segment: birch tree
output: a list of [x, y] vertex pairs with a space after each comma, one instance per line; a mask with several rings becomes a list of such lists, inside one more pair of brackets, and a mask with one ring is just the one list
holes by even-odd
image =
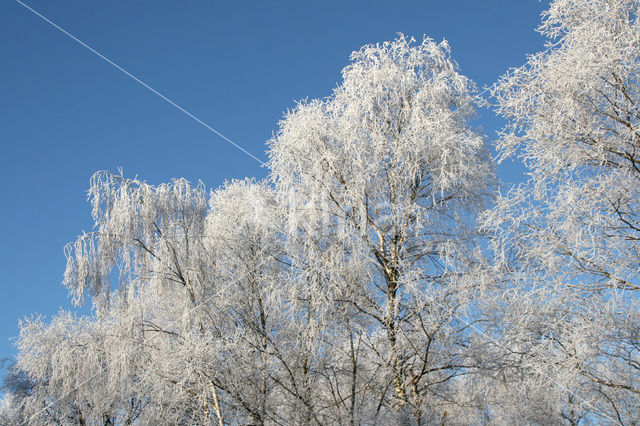
[[[580, 410], [607, 421], [629, 423], [638, 416], [638, 360], [638, 293], [640, 283], [638, 273], [638, 212], [640, 125], [639, 95], [640, 47], [639, 2], [634, 0], [554, 0], [544, 14], [539, 31], [549, 40], [545, 50], [530, 57], [526, 64], [505, 74], [493, 89], [498, 113], [509, 121], [498, 144], [503, 157], [518, 155], [529, 168], [531, 180], [500, 198], [487, 223], [497, 231], [495, 245], [498, 255], [511, 262], [508, 268], [522, 295], [538, 299], [527, 324], [515, 319], [517, 307], [509, 315], [524, 330], [522, 335], [510, 334], [519, 342], [526, 335], [538, 343], [531, 350], [532, 367], [523, 377], [536, 377], [547, 382], [547, 394], [566, 401], [572, 399], [574, 417], [564, 415], [568, 404], [555, 407], [555, 414], [574, 424], [580, 423]], [[553, 365], [565, 365], [561, 371], [548, 370]]]
[[[128, 335], [120, 336], [121, 341], [105, 349], [115, 358], [133, 360], [145, 373], [138, 383], [145, 395], [162, 395], [161, 402], [154, 398], [144, 411], [144, 422], [223, 422], [223, 413], [242, 423], [248, 418], [259, 423], [265, 422], [268, 387], [273, 381], [267, 377], [266, 338], [273, 337], [270, 330], [281, 306], [271, 307], [275, 299], [269, 289], [278, 288], [278, 243], [274, 238], [277, 228], [272, 219], [268, 187], [247, 182], [231, 184], [211, 195], [209, 205], [203, 186], [193, 187], [182, 179], [155, 187], [140, 181], [106, 173], [94, 175], [89, 193], [96, 225], [96, 231], [82, 236], [68, 248], [68, 264], [64, 280], [77, 302], [90, 293], [96, 312], [96, 321], [103, 325], [111, 317], [128, 318]], [[114, 267], [119, 273], [117, 286], [108, 282], [114, 275]]]
[[465, 278], [474, 262], [473, 249], [477, 242], [472, 215], [482, 206], [494, 173], [482, 138], [468, 124], [474, 112], [473, 84], [458, 72], [446, 42], [438, 44], [428, 39], [416, 44], [402, 36], [392, 42], [366, 46], [351, 55], [352, 63], [343, 70], [343, 82], [328, 99], [302, 102], [285, 117], [275, 138], [270, 142], [270, 163], [277, 188], [289, 213], [289, 239], [299, 244], [295, 251], [301, 270], [315, 270], [335, 302], [346, 303], [352, 315], [358, 315], [367, 332], [367, 341], [386, 380], [379, 384], [377, 412], [390, 407], [419, 423], [441, 417], [444, 411], [438, 409], [458, 376], [468, 371], [464, 350], [466, 324], [457, 318], [464, 314], [475, 285]]

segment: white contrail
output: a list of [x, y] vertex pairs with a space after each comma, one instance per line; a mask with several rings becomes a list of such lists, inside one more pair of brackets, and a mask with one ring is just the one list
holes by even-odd
[[53, 22], [49, 19], [19, 0], [15, 0], [21, 5], [75, 41], [117, 69], [132, 79], [173, 106], [235, 147], [258, 162], [262, 167], [266, 163], [209, 125], [164, 95], [117, 64], [58, 25]]

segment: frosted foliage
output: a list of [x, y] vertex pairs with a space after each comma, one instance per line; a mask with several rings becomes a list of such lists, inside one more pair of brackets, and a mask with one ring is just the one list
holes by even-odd
[[[200, 186], [192, 187], [186, 180], [182, 179], [155, 187], [135, 179], [131, 180], [105, 172], [99, 172], [93, 176], [89, 192], [95, 231], [83, 235], [65, 249], [67, 256], [67, 266], [64, 277], [64, 284], [68, 287], [76, 302], [81, 302], [86, 291], [93, 296], [93, 301], [99, 305], [106, 303], [112, 289], [108, 277], [116, 266], [123, 283], [135, 285], [133, 278], [153, 274], [156, 268], [171, 268], [171, 263], [179, 261], [181, 256], [189, 257], [189, 241], [203, 232], [204, 216], [207, 204], [204, 188]], [[181, 270], [172, 270], [174, 276], [156, 277], [162, 280], [180, 279]]]
[[539, 30], [550, 39], [548, 49], [530, 57], [526, 65], [512, 70], [502, 78], [493, 91], [499, 102], [499, 112], [512, 121], [499, 145], [507, 155], [522, 147], [522, 155], [535, 171], [537, 178], [557, 178], [586, 166], [593, 168], [606, 167], [635, 174], [635, 147], [639, 141], [638, 78], [640, 59], [640, 27], [637, 19], [640, 3], [634, 0], [612, 0], [582, 1], [564, 0], [553, 2]]
[[77, 304], [90, 297], [96, 315], [77, 318], [63, 311], [48, 324], [37, 318], [22, 323], [16, 371], [26, 377], [29, 393], [11, 392], [1, 415], [16, 416], [29, 423], [138, 424], [379, 424], [458, 422], [479, 415], [473, 383], [476, 356], [470, 346], [474, 334], [467, 322], [476, 320], [475, 298], [481, 293], [485, 268], [473, 217], [483, 206], [493, 180], [492, 166], [482, 139], [467, 123], [474, 113], [473, 84], [458, 72], [445, 41], [439, 44], [427, 39], [418, 45], [402, 36], [392, 42], [360, 49], [343, 73], [344, 81], [328, 99], [302, 103], [281, 122], [278, 134], [270, 143], [272, 182], [233, 181], [210, 193], [181, 179], [156, 186], [100, 171], [92, 178], [89, 193], [95, 227], [66, 248], [67, 264], [64, 282]]
[[[519, 243], [536, 251], [535, 245], [554, 248], [550, 254], [565, 258], [556, 265], [561, 267], [564, 262], [593, 276], [598, 285], [637, 287], [638, 237], [638, 197], [640, 173], [638, 168], [640, 139], [640, 85], [638, 80], [640, 68], [640, 24], [637, 18], [640, 2], [627, 0], [577, 1], [553, 1], [539, 30], [550, 39], [548, 50], [531, 57], [525, 66], [512, 70], [493, 88], [499, 105], [498, 112], [511, 121], [499, 143], [504, 157], [517, 151], [530, 168], [532, 178], [527, 187], [505, 197], [503, 204], [510, 212], [506, 216], [500, 208], [490, 220], [491, 224], [503, 228], [509, 232], [533, 224], [531, 238]], [[507, 205], [523, 202], [525, 197], [532, 197], [530, 203], [541, 211], [537, 213], [528, 208], [523, 212]], [[529, 215], [545, 217], [546, 224], [529, 219]], [[540, 259], [547, 266], [555, 261]]]
[[[415, 47], [403, 37], [395, 41], [375, 46], [366, 46], [352, 55], [353, 64], [343, 70], [344, 82], [330, 98], [302, 103], [282, 121], [276, 138], [271, 141], [270, 162], [280, 194], [289, 204], [289, 228], [313, 228], [315, 233], [332, 231], [358, 251], [389, 258], [399, 255], [414, 262], [432, 255], [448, 267], [456, 262], [457, 241], [466, 241], [465, 223], [469, 213], [480, 207], [488, 184], [493, 180], [491, 165], [481, 138], [468, 127], [468, 120], [473, 112], [472, 84], [457, 72], [445, 42], [437, 44], [428, 39]], [[403, 252], [393, 254], [394, 248]]]
[[[297, 333], [296, 325], [284, 299], [282, 245], [278, 237], [281, 226], [273, 192], [267, 185], [246, 180], [229, 183], [208, 196], [202, 186], [193, 187], [183, 179], [157, 186], [100, 172], [92, 180], [90, 194], [97, 231], [81, 237], [68, 251], [68, 265], [65, 282], [79, 301], [87, 290], [92, 296], [98, 316], [94, 322], [63, 316], [65, 327], [87, 333], [95, 329], [104, 330], [108, 339], [75, 336], [61, 327], [57, 318], [47, 327], [39, 321], [28, 321], [21, 328], [19, 367], [38, 383], [44, 382], [41, 393], [27, 399], [34, 407], [28, 413], [36, 423], [56, 418], [57, 414], [35, 410], [60, 395], [73, 399], [75, 387], [91, 393], [90, 383], [100, 382], [103, 389], [115, 392], [121, 399], [106, 395], [94, 395], [119, 407], [108, 418], [123, 416], [122, 407], [133, 404], [135, 417], [145, 424], [222, 421], [222, 411], [234, 423], [265, 422], [267, 418], [295, 416], [296, 405], [286, 412], [281, 406], [292, 397], [282, 396], [282, 387], [295, 380]], [[90, 401], [79, 409], [86, 420], [106, 410]], [[120, 271], [120, 285], [111, 292], [105, 283], [114, 266]], [[61, 368], [59, 360], [77, 359]], [[100, 345], [88, 353], [87, 342]], [[280, 377], [282, 368], [295, 376]], [[280, 382], [279, 394], [272, 389]]]
[[[302, 102], [280, 122], [279, 131], [270, 143], [270, 164], [281, 201], [287, 210], [288, 254], [307, 280], [310, 273], [323, 284], [319, 291], [338, 303], [347, 330], [354, 325], [379, 330], [376, 339], [371, 336], [361, 342], [375, 352], [369, 363], [377, 366], [393, 385], [374, 390], [400, 415], [419, 423], [439, 420], [445, 410], [437, 408], [456, 387], [456, 377], [464, 372], [465, 358], [455, 348], [464, 345], [469, 333], [457, 316], [463, 314], [480, 282], [470, 280], [472, 268], [481, 260], [473, 249], [478, 240], [473, 221], [474, 212], [481, 209], [493, 179], [493, 169], [482, 138], [468, 125], [474, 111], [473, 83], [458, 73], [446, 42], [436, 44], [428, 38], [418, 45], [402, 36], [392, 42], [366, 46], [351, 55], [352, 63], [343, 70], [343, 82], [327, 99]], [[354, 392], [366, 392], [357, 385]]]
[[[640, 23], [638, 19], [640, 4], [637, 0], [554, 0], [544, 14], [539, 31], [549, 39], [545, 50], [530, 57], [525, 65], [507, 72], [493, 88], [498, 113], [509, 121], [498, 144], [502, 157], [519, 156], [529, 169], [530, 180], [496, 199], [496, 206], [484, 215], [485, 227], [495, 232], [493, 244], [497, 257], [496, 271], [513, 296], [493, 308], [504, 315], [498, 319], [502, 346], [512, 351], [510, 358], [519, 368], [512, 371], [522, 376], [513, 383], [526, 394], [525, 403], [540, 406], [539, 412], [572, 424], [586, 424], [593, 421], [630, 424], [638, 417], [638, 380], [640, 356], [638, 341], [639, 240], [640, 134]], [[518, 406], [503, 400], [503, 415], [515, 416]], [[523, 409], [521, 415], [532, 416], [534, 412]]]
[[[449, 196], [454, 204], [459, 199], [471, 200], [466, 204], [473, 205], [479, 199], [477, 188], [484, 187], [491, 176], [491, 170], [482, 139], [468, 127], [467, 121], [473, 113], [472, 83], [456, 72], [445, 41], [438, 45], [428, 39], [416, 47], [403, 37], [395, 41], [376, 46], [366, 46], [351, 55], [353, 63], [343, 71], [344, 82], [329, 99], [302, 103], [282, 121], [276, 138], [271, 143], [271, 162], [274, 176], [281, 187], [289, 187], [297, 181], [302, 184], [310, 197], [298, 197], [308, 202], [339, 195], [337, 202], [352, 201], [355, 207], [364, 206], [373, 209], [391, 225], [402, 218], [392, 208], [421, 217], [415, 223], [422, 223], [432, 215], [426, 208]], [[354, 210], [343, 213], [363, 214]]]
[[146, 397], [138, 397], [133, 387], [139, 372], [134, 363], [126, 363], [117, 356], [128, 350], [128, 345], [120, 343], [120, 339], [130, 337], [120, 331], [115, 323], [96, 323], [87, 318], [77, 318], [68, 313], [62, 312], [46, 325], [38, 318], [25, 321], [22, 325], [18, 347], [20, 354], [16, 367], [21, 371], [28, 372], [30, 388], [26, 395], [22, 395], [22, 420], [28, 424], [108, 424], [123, 423], [135, 421], [146, 402]]

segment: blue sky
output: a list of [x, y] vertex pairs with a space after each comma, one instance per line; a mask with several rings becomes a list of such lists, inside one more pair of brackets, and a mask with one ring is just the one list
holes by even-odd
[[[547, 1], [532, 0], [312, 1], [133, 1], [27, 0], [27, 4], [258, 157], [265, 159], [265, 141], [270, 138], [284, 112], [295, 105], [295, 100], [328, 96], [339, 82], [341, 69], [348, 64], [349, 53], [364, 44], [392, 40], [399, 31], [420, 40], [424, 34], [438, 41], [447, 38], [461, 70], [481, 87], [492, 83], [509, 68], [523, 64], [527, 54], [541, 49], [544, 41], [534, 30]], [[0, 1], [0, 137], [2, 165], [0, 172], [0, 269], [0, 359], [16, 354], [9, 339], [18, 333], [18, 319], [31, 314], [51, 315], [71, 306], [61, 283], [65, 264], [63, 246], [92, 225], [86, 195], [91, 174], [99, 170], [115, 171], [121, 166], [126, 176], [159, 183], [178, 177], [202, 181], [211, 189], [228, 179], [266, 176], [267, 171], [253, 160], [14, 1]], [[478, 122], [492, 141], [501, 122], [489, 111], [480, 111]], [[499, 177], [505, 181], [519, 180], [517, 164], [505, 164], [499, 168]]]

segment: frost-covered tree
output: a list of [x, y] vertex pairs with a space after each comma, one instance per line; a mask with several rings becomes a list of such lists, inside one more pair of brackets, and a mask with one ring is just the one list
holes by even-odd
[[[498, 200], [496, 208], [487, 217], [487, 224], [497, 231], [495, 246], [521, 293], [515, 296], [503, 326], [512, 341], [526, 344], [531, 368], [524, 370], [523, 377], [547, 382], [545, 393], [553, 399], [567, 401], [576, 408], [567, 410], [567, 404], [555, 404], [554, 415], [575, 424], [580, 422], [580, 412], [591, 413], [582, 420], [597, 418], [626, 424], [638, 418], [640, 359], [638, 308], [640, 284], [639, 270], [640, 114], [640, 3], [636, 0], [554, 0], [544, 14], [540, 32], [549, 39], [545, 50], [530, 57], [524, 66], [509, 71], [493, 89], [499, 113], [509, 121], [499, 142], [503, 157], [518, 154], [529, 168], [531, 179]], [[532, 308], [526, 322], [518, 318], [524, 308], [529, 303]]]
[[[270, 162], [279, 195], [288, 213], [288, 241], [294, 266], [309, 279], [320, 281], [326, 297], [342, 308], [349, 322], [347, 339], [356, 324], [365, 336], [364, 341], [382, 378], [376, 384], [374, 414], [392, 407], [419, 422], [440, 419], [447, 401], [454, 400], [456, 377], [470, 371], [464, 350], [469, 328], [458, 316], [466, 316], [471, 295], [477, 290], [478, 282], [467, 278], [475, 262], [477, 235], [474, 231], [473, 214], [482, 207], [494, 174], [482, 137], [471, 129], [469, 121], [474, 112], [473, 84], [458, 72], [445, 41], [439, 44], [427, 39], [417, 45], [402, 36], [392, 42], [366, 46], [351, 55], [352, 63], [343, 70], [343, 82], [328, 99], [303, 102], [286, 116], [270, 145]], [[348, 398], [355, 399], [362, 382]]]
[[29, 377], [28, 373], [16, 366], [15, 362], [9, 359], [4, 359], [0, 363], [3, 367], [7, 364], [7, 373], [3, 379], [3, 383], [0, 389], [4, 394], [2, 401], [0, 401], [0, 425], [21, 424], [25, 422], [24, 403], [32, 393], [35, 383]]
[[[96, 322], [84, 317], [75, 317], [67, 312], [62, 312], [46, 325], [40, 317], [23, 321], [18, 347], [20, 353], [17, 362], [12, 367], [5, 386], [14, 422], [9, 420], [6, 424], [129, 424], [135, 421], [146, 403], [146, 399], [137, 394], [134, 388], [139, 372], [136, 367], [120, 359], [114, 359], [120, 352], [107, 349], [120, 346], [120, 338], [111, 322]], [[14, 423], [17, 416], [21, 421]], [[123, 386], [113, 386], [122, 382]]]
[[271, 416], [285, 415], [269, 404], [275, 397], [273, 390], [281, 366], [292, 354], [285, 339], [276, 340], [280, 333], [285, 333], [290, 319], [283, 296], [281, 241], [278, 240], [279, 226], [272, 191], [266, 185], [247, 182], [232, 183], [211, 194], [208, 203], [203, 187], [193, 187], [180, 179], [169, 185], [152, 186], [137, 180], [128, 180], [108, 174], [97, 174], [90, 191], [97, 228], [96, 233], [83, 236], [70, 248], [66, 280], [78, 299], [85, 292], [92, 292], [99, 311], [110, 308], [109, 286], [105, 285], [115, 264], [120, 269], [121, 283], [115, 294], [128, 308], [136, 312], [144, 346], [155, 348], [147, 351], [145, 387], [148, 394], [164, 394], [168, 396], [161, 407], [153, 401], [146, 412], [153, 412], [155, 421], [187, 421], [206, 422], [210, 419], [263, 423]]
[[[526, 66], [509, 71], [493, 89], [499, 105], [498, 112], [510, 121], [498, 146], [505, 156], [517, 151], [531, 170], [534, 201], [543, 200], [539, 215], [527, 221], [535, 225], [542, 218], [554, 226], [536, 226], [532, 231], [542, 228], [529, 241], [543, 241], [559, 256], [549, 256], [544, 269], [561, 269], [563, 265], [591, 277], [591, 289], [620, 288], [627, 290], [640, 290], [636, 280], [638, 257], [638, 199], [635, 195], [640, 175], [640, 107], [639, 103], [640, 51], [640, 25], [637, 19], [640, 3], [632, 0], [572, 1], [553, 1], [539, 30], [550, 39], [547, 50], [530, 57]], [[528, 196], [519, 190], [511, 198]], [[508, 217], [518, 215], [514, 206]], [[511, 229], [516, 230], [520, 224], [516, 221]], [[562, 258], [556, 264], [550, 258]]]
[[364, 47], [352, 55], [352, 63], [343, 72], [344, 81], [328, 99], [302, 103], [285, 117], [270, 144], [271, 182], [233, 181], [212, 192], [181, 179], [160, 186], [106, 172], [95, 173], [88, 192], [95, 227], [68, 246], [64, 283], [77, 303], [91, 299], [93, 315], [81, 318], [63, 311], [48, 324], [38, 318], [22, 322], [16, 371], [28, 380], [28, 392], [11, 391], [0, 414], [7, 419], [22, 419], [31, 424], [373, 424], [466, 422], [483, 412], [473, 383], [483, 360], [475, 323], [481, 320], [476, 297], [483, 293], [483, 256], [474, 217], [484, 205], [495, 177], [483, 139], [470, 125], [475, 103], [473, 84], [459, 73], [445, 41], [439, 44], [427, 39], [417, 44], [401, 35], [396, 41]]

